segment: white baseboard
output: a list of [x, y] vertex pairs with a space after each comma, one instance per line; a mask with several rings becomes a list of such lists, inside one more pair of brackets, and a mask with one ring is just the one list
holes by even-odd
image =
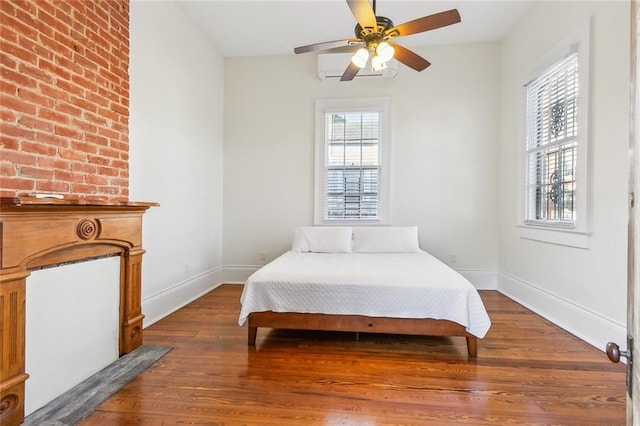
[[[479, 290], [496, 290], [600, 350], [604, 350], [607, 341], [626, 342], [626, 326], [551, 293], [511, 275], [490, 270], [460, 269], [456, 271], [466, 278]], [[148, 326], [177, 310], [223, 283], [234, 284], [244, 284], [250, 275], [259, 269], [261, 265], [226, 265], [204, 273], [176, 285], [143, 300], [144, 326]]]
[[607, 341], [626, 342], [626, 326], [603, 316], [586, 308], [551, 293], [511, 275], [499, 272], [497, 290], [503, 294], [555, 324], [572, 334], [604, 352]]
[[[497, 272], [494, 270], [482, 270], [460, 269], [455, 271], [457, 271], [467, 279], [479, 290], [493, 290], [497, 289]], [[226, 265], [223, 269], [223, 274], [224, 282], [230, 284], [244, 284], [250, 275], [259, 269], [262, 266], [256, 265]]]
[[223, 274], [224, 283], [233, 284], [244, 284], [251, 274], [257, 271], [261, 266], [259, 265], [225, 265], [223, 268]]
[[460, 269], [455, 269], [459, 273], [472, 283], [477, 290], [496, 290], [498, 285], [497, 271], [493, 270], [482, 270]]
[[144, 329], [181, 308], [196, 299], [222, 284], [223, 282], [223, 268], [220, 266], [176, 284], [156, 294], [146, 298], [142, 302], [142, 311], [145, 316], [144, 321]]

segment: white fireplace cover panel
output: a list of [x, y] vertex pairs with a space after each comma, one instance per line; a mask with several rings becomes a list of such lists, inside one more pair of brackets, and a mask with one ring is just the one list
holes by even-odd
[[32, 413], [85, 379], [107, 366], [118, 358], [119, 287], [120, 279], [120, 257], [116, 256], [33, 271], [27, 279], [26, 290], [26, 371], [30, 376], [25, 385], [25, 415]]

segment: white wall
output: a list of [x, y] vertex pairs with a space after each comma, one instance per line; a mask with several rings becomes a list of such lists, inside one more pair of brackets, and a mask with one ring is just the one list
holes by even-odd
[[[499, 289], [602, 350], [607, 340], [625, 341], [626, 290], [627, 198], [629, 119], [629, 3], [625, 1], [585, 2], [554, 2], [537, 3], [503, 42], [501, 56], [501, 124], [499, 174], [500, 248], [501, 258]], [[516, 229], [518, 222], [518, 184], [522, 167], [518, 162], [523, 144], [523, 102], [522, 78], [529, 67], [543, 55], [578, 29], [591, 17], [590, 145], [592, 182], [591, 186], [592, 218], [588, 250], [533, 241], [520, 238]]]
[[147, 250], [143, 262], [143, 308], [146, 326], [175, 310], [222, 281], [222, 144], [224, 77], [223, 60], [216, 48], [174, 2], [145, 2], [133, 1], [130, 10], [130, 99], [130, 199], [136, 201], [156, 201], [162, 206], [148, 210], [143, 219], [143, 246]]
[[[222, 175], [223, 59], [213, 46], [174, 3], [133, 1], [130, 10], [130, 200], [160, 202], [162, 206], [148, 211], [143, 218], [143, 246], [147, 251], [143, 260], [143, 310], [146, 326], [162, 318], [222, 282]], [[26, 372], [32, 375], [26, 383], [26, 415], [31, 413], [76, 384], [108, 365], [118, 357], [119, 258], [110, 258], [33, 272], [27, 281], [26, 356]], [[56, 328], [47, 319], [53, 317], [66, 327]], [[82, 305], [75, 306], [74, 296], [82, 301]], [[74, 313], [74, 317], [64, 316], [66, 311]], [[78, 329], [84, 337], [78, 341]]]
[[[225, 281], [243, 280], [247, 273], [290, 248], [294, 227], [313, 224], [314, 135], [314, 101], [319, 98], [390, 97], [392, 136], [391, 161], [391, 220], [394, 225], [419, 225], [422, 247], [448, 263], [455, 254], [454, 268], [479, 276], [497, 270], [497, 152], [499, 97], [499, 46], [495, 44], [469, 44], [416, 50], [432, 62], [432, 66], [419, 73], [401, 65], [398, 76], [394, 80], [371, 79], [346, 83], [318, 80], [314, 55], [244, 58], [225, 58], [224, 181], [224, 249]], [[267, 260], [260, 260], [260, 252], [266, 253]]]

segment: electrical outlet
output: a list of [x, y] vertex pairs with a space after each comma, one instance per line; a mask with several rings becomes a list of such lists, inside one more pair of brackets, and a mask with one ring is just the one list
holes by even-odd
[[189, 265], [185, 263], [184, 266], [184, 271], [185, 273], [189, 273], [190, 267], [189, 269]]
[[260, 252], [259, 257], [260, 255], [259, 259], [262, 260], [266, 260], [266, 256], [265, 252]]
[[450, 257], [450, 262], [451, 264], [455, 264], [457, 261], [456, 254], [451, 254]]

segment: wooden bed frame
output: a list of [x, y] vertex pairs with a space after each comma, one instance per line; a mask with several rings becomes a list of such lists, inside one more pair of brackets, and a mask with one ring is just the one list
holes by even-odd
[[288, 312], [283, 314], [270, 311], [265, 312], [254, 312], [248, 315], [248, 342], [249, 346], [255, 346], [258, 327], [303, 330], [341, 331], [415, 335], [432, 336], [461, 336], [466, 338], [467, 348], [469, 357], [477, 358], [477, 337], [467, 332], [464, 326], [449, 320], [372, 317], [356, 315], [346, 315], [299, 313]]

